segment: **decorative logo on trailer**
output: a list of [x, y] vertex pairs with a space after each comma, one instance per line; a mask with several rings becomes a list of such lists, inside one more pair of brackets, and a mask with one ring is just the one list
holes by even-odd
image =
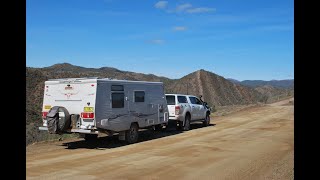
[[70, 99], [70, 96], [73, 95], [78, 94], [76, 93], [68, 93], [64, 94], [67, 96], [67, 99]]
[[70, 99], [71, 96], [74, 95], [78, 94], [79, 91], [75, 91], [74, 89], [75, 88], [69, 85], [71, 84], [68, 84], [64, 89], [64, 90], [62, 93], [60, 90], [60, 93], [65, 95], [67, 98], [68, 99]]

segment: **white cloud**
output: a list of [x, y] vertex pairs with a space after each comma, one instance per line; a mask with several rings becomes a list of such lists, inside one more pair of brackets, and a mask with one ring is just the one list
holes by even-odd
[[186, 10], [187, 9], [192, 7], [192, 5], [188, 3], [183, 4], [179, 5], [176, 7], [176, 12], [182, 12]]
[[159, 1], [153, 6], [158, 9], [162, 9], [166, 11], [164, 12], [171, 13], [187, 13], [191, 14], [196, 13], [205, 13], [212, 12], [216, 10], [215, 8], [203, 7], [194, 7], [192, 4], [188, 3], [181, 4], [176, 6], [176, 8], [170, 9], [166, 8], [168, 7], [168, 1]]
[[155, 8], [161, 9], [165, 9], [167, 6], [168, 2], [166, 1], [158, 1], [155, 5], [154, 4]]
[[173, 27], [173, 30], [176, 31], [183, 31], [187, 30], [187, 27], [181, 26], [177, 26]]
[[186, 12], [189, 13], [203, 13], [215, 11], [215, 9], [213, 8], [199, 7], [201, 8], [197, 8], [187, 9]]
[[203, 7], [194, 7], [192, 4], [188, 3], [183, 3], [185, 4], [181, 4], [177, 6], [174, 10], [170, 10], [166, 12], [181, 13], [187, 13], [191, 14], [196, 13], [205, 13], [212, 12], [216, 10], [215, 8]]
[[161, 39], [152, 39], [154, 40], [150, 40], [149, 43], [156, 44], [163, 44], [165, 41]]

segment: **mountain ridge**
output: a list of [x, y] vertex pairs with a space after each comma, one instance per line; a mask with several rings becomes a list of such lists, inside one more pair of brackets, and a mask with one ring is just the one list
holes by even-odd
[[267, 81], [265, 80], [246, 80], [240, 81], [235, 79], [229, 78], [227, 79], [235, 83], [250, 87], [254, 88], [263, 86], [267, 85], [272, 86], [276, 88], [280, 88], [289, 89], [294, 87], [294, 79], [290, 79], [274, 80]]
[[[165, 78], [173, 80], [175, 80], [183, 78], [184, 76], [180, 78], [170, 78], [163, 76], [156, 75], [151, 73], [143, 73], [135, 72], [131, 71], [121, 70], [117, 68], [106, 66], [101, 67], [97, 68], [89, 68], [81, 66], [75, 65], [68, 63], [58, 63], [50, 66], [44, 67], [28, 67], [26, 68], [43, 69], [48, 69], [55, 70], [58, 68], [63, 69], [63, 71], [67, 71], [65, 70], [68, 69], [68, 71], [75, 70], [84, 69], [87, 71], [113, 71], [120, 72], [135, 73], [147, 75], [151, 75], [153, 76]], [[224, 78], [234, 83], [238, 82], [239, 83], [244, 83], [253, 81], [264, 82], [275, 82], [290, 81], [294, 81], [294, 79], [286, 79], [274, 80], [276, 79], [268, 80], [242, 80], [242, 81], [232, 78]], [[206, 71], [217, 75], [216, 73], [202, 69], [200, 69], [193, 72], [200, 71]], [[194, 72], [189, 73], [190, 74]], [[185, 75], [186, 76], [189, 74]], [[262, 86], [265, 84], [261, 85]]]

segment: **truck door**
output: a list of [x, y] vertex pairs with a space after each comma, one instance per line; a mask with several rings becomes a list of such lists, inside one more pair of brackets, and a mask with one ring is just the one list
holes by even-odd
[[197, 120], [199, 115], [198, 110], [199, 112], [199, 108], [197, 103], [196, 98], [191, 96], [192, 97], [189, 97], [191, 109], [191, 113], [192, 119], [190, 120]]
[[206, 113], [206, 109], [204, 107], [203, 103], [200, 99], [196, 98], [196, 102], [198, 106], [198, 119], [205, 119]]
[[181, 114], [183, 111], [185, 114], [185, 110], [189, 105], [187, 99], [187, 97], [186, 96], [182, 96], [178, 95], [177, 98], [178, 101], [177, 104], [180, 105], [180, 110]]

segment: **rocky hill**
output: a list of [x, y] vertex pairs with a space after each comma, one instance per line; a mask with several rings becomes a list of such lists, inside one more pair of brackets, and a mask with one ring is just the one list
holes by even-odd
[[209, 105], [216, 106], [234, 105], [247, 104], [255, 103], [264, 101], [265, 96], [251, 88], [247, 87], [237, 84], [231, 82], [223, 77], [208, 71], [202, 70], [197, 71], [185, 76], [180, 79], [176, 80], [172, 83], [168, 84], [168, 87], [166, 87], [167, 92], [172, 93], [192, 94], [197, 96], [201, 95], [203, 96], [203, 100], [209, 103]]

